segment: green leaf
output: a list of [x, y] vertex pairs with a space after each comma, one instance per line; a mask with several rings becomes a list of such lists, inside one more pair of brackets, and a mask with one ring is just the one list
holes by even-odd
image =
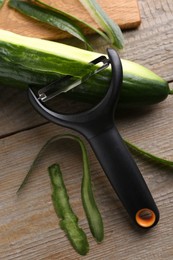
[[95, 20], [107, 34], [113, 46], [117, 47], [118, 49], [122, 49], [124, 44], [123, 41], [123, 36], [119, 26], [108, 16], [95, 0], [79, 0], [81, 3]]
[[58, 13], [52, 10], [46, 9], [40, 6], [30, 3], [22, 1], [16, 0], [10, 0], [8, 3], [9, 7], [13, 8], [23, 14], [41, 22], [43, 22], [50, 25], [60, 29], [60, 30], [65, 31], [74, 36], [85, 43], [90, 48], [88, 49], [92, 49], [86, 38], [80, 28], [73, 20], [68, 17], [63, 15], [62, 13]]

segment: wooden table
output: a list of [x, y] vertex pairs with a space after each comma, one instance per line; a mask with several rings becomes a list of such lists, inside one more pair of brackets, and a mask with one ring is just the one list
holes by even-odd
[[[48, 260], [52, 259], [65, 260], [87, 259], [110, 260], [139, 260], [143, 259], [158, 260], [173, 260], [173, 170], [151, 163], [138, 156], [134, 157], [155, 199], [160, 211], [160, 220], [157, 226], [149, 231], [139, 230], [134, 227], [118, 199], [114, 193], [94, 155], [88, 146], [93, 185], [96, 199], [103, 217], [105, 229], [105, 238], [101, 244], [97, 244], [92, 238], [82, 209], [80, 196], [81, 170], [82, 165], [79, 147], [73, 142], [61, 141], [49, 147], [37, 165], [32, 176], [20, 196], [16, 197], [16, 192], [38, 151], [47, 140], [57, 134], [71, 131], [47, 122], [33, 110], [27, 99], [26, 93], [15, 89], [10, 89], [0, 86], [0, 116], [1, 120], [0, 129], [0, 248], [0, 260], [38, 260], [43, 259]], [[172, 0], [138, 0], [142, 21], [140, 27], [136, 30], [124, 32], [125, 42], [125, 49], [120, 53], [121, 57], [135, 61], [146, 66], [170, 82], [170, 87], [173, 86], [173, 4]], [[128, 111], [123, 115], [118, 116], [116, 122], [123, 137], [142, 148], [159, 156], [173, 161], [173, 97], [169, 96], [167, 100], [144, 111]], [[59, 227], [57, 218], [52, 205], [50, 184], [46, 168], [53, 162], [59, 162], [63, 171], [71, 202], [80, 220], [80, 224], [85, 230], [89, 239], [90, 251], [87, 256], [81, 257], [73, 250], [63, 232]], [[92, 36], [92, 40], [98, 50], [104, 52], [106, 46], [98, 36]]]

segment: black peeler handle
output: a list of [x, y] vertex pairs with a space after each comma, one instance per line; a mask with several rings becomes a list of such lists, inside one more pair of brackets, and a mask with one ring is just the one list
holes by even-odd
[[159, 217], [159, 212], [151, 194], [137, 166], [117, 130], [114, 125], [112, 127], [87, 141], [91, 142], [90, 143], [102, 167], [114, 189], [124, 206], [134, 222], [139, 226], [145, 228], [149, 228], [157, 224]]
[[117, 106], [122, 81], [123, 73], [120, 59], [117, 53], [112, 49], [108, 49], [107, 51], [112, 70], [112, 78], [107, 92], [102, 101], [90, 110], [76, 114], [60, 114], [48, 108], [45, 104], [40, 101], [31, 88], [29, 88], [28, 93], [29, 98], [32, 104], [40, 114], [41, 114], [46, 118], [55, 123], [70, 128], [79, 132], [86, 137], [86, 138], [90, 143], [104, 171], [118, 196], [134, 222], [137, 225], [144, 228], [150, 228], [157, 224], [159, 217], [159, 212], [151, 194], [136, 164], [121, 137], [114, 123], [114, 113]]

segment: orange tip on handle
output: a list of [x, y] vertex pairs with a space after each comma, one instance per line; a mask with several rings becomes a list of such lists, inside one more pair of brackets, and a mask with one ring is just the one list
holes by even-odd
[[149, 227], [153, 226], [156, 220], [156, 216], [154, 212], [152, 210], [147, 208], [142, 208], [144, 209], [140, 209], [136, 214], [136, 221], [138, 225], [145, 228], [149, 228]]

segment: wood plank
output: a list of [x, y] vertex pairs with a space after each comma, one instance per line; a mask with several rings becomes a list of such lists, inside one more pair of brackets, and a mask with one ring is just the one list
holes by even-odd
[[121, 53], [123, 57], [140, 63], [146, 66], [164, 78], [169, 82], [173, 81], [173, 74], [171, 69], [173, 62], [173, 39], [172, 35], [173, 29], [173, 2], [168, 0], [159, 1], [155, 0], [150, 1], [146, 1], [139, 0], [140, 11], [142, 19], [141, 26], [136, 30], [129, 33], [125, 34], [125, 48]]
[[[169, 259], [172, 255], [173, 242], [172, 239], [172, 222], [173, 212], [172, 203], [173, 199], [172, 182], [173, 181], [171, 172], [161, 167], [157, 167], [135, 156], [135, 158], [150, 189], [158, 205], [161, 215], [160, 223], [148, 233], [143, 230], [137, 230], [131, 223], [127, 215], [110, 186], [97, 161], [90, 148], [88, 147], [91, 165], [92, 177], [96, 198], [103, 217], [105, 229], [105, 238], [103, 243], [97, 244], [92, 238], [81, 205], [80, 194], [81, 172], [81, 157], [79, 149], [77, 145], [71, 142], [60, 142], [50, 147], [46, 152], [35, 169], [34, 174], [30, 179], [21, 196], [16, 197], [15, 193], [39, 149], [52, 136], [64, 132], [64, 128], [50, 124], [45, 126], [40, 127], [17, 134], [0, 140], [1, 149], [0, 154], [1, 161], [0, 168], [0, 188], [1, 192], [0, 203], [1, 207], [0, 216], [0, 254], [3, 259], [52, 259], [81, 259], [71, 247], [65, 236], [58, 226], [58, 221], [53, 209], [50, 196], [51, 192], [49, 180], [47, 173], [47, 168], [51, 163], [60, 162], [72, 204], [79, 217], [81, 226], [84, 228], [88, 236], [90, 245], [90, 252], [86, 257], [86, 259], [124, 259], [128, 256], [131, 259], [142, 259], [145, 252], [146, 259]], [[119, 129], [123, 136], [134, 142], [142, 147], [154, 153], [165, 157], [171, 159], [173, 142], [172, 137], [172, 129], [168, 126], [173, 126], [173, 118], [169, 123], [165, 116], [165, 111], [168, 116], [172, 114], [173, 104], [171, 99], [160, 105], [159, 109], [155, 111], [149, 111], [146, 113], [118, 120], [117, 123]], [[158, 136], [158, 133], [164, 133], [164, 138]]]
[[44, 117], [39, 116], [37, 112], [35, 112], [28, 99], [26, 91], [13, 88], [9, 88], [1, 86], [0, 87], [0, 93], [1, 91], [0, 100], [0, 105], [1, 109], [0, 116], [1, 120], [0, 131], [0, 138], [14, 133], [17, 131], [19, 131], [42, 124], [43, 123], [47, 121], [42, 118]]
[[[6, 2], [0, 11], [0, 28], [3, 29], [12, 31], [23, 35], [41, 38], [48, 39], [61, 39], [71, 37], [68, 33], [58, 30], [46, 25], [26, 17], [9, 8], [6, 0]], [[106, 0], [98, 0], [99, 3], [112, 19], [118, 23], [122, 29], [135, 28], [139, 26], [140, 22], [140, 17], [138, 5], [136, 0], [120, 0], [118, 1], [114, 0], [110, 1]], [[72, 1], [64, 0], [55, 1], [51, 0], [44, 0], [44, 2], [48, 4], [72, 15], [89, 23], [99, 29], [99, 27], [90, 16], [78, 0], [70, 0]], [[93, 33], [91, 30], [84, 27], [85, 33]]]
[[[50, 123], [36, 128], [35, 126], [45, 121], [34, 112], [27, 101], [26, 93], [14, 89], [10, 90], [1, 86], [0, 105], [0, 116], [1, 120], [0, 131], [1, 135], [7, 134], [12, 135], [0, 139], [0, 222], [0, 259], [11, 260], [50, 259], [67, 260], [90, 259], [103, 260], [108, 259], [112, 260], [119, 259], [123, 260], [130, 259], [137, 260], [144, 259], [159, 260], [166, 259], [171, 260], [173, 255], [172, 225], [173, 211], [172, 205], [173, 199], [172, 184], [173, 180], [172, 169], [169, 170], [163, 167], [154, 165], [138, 156], [134, 157], [156, 201], [160, 211], [160, 220], [157, 226], [148, 232], [138, 230], [131, 224], [125, 211], [109, 184], [102, 170], [89, 146], [87, 145], [91, 165], [92, 179], [96, 198], [103, 217], [105, 228], [105, 238], [102, 244], [97, 244], [92, 238], [81, 206], [80, 193], [81, 169], [81, 156], [78, 146], [71, 142], [62, 141], [50, 147], [41, 159], [21, 196], [16, 197], [16, 191], [39, 149], [51, 136], [70, 131]], [[168, 80], [173, 89], [172, 59], [173, 55], [173, 15], [173, 2], [169, 0], [139, 0], [139, 5], [142, 16], [142, 23], [138, 30], [124, 33], [126, 45], [125, 49], [120, 54], [121, 56], [138, 62], [150, 68]], [[173, 108], [172, 96], [165, 101], [144, 111], [126, 111], [117, 117], [116, 122], [118, 128], [123, 137], [142, 148], [166, 159], [173, 160], [173, 140], [172, 136], [173, 122], [172, 112]], [[65, 236], [58, 226], [58, 221], [51, 203], [51, 191], [49, 179], [47, 173], [47, 166], [55, 162], [59, 162], [62, 168], [72, 204], [80, 219], [80, 223], [88, 235], [90, 246], [90, 253], [85, 257], [81, 257], [74, 252]], [[91, 37], [97, 49], [104, 53], [106, 44], [96, 36]], [[29, 129], [32, 125], [35, 129]]]

